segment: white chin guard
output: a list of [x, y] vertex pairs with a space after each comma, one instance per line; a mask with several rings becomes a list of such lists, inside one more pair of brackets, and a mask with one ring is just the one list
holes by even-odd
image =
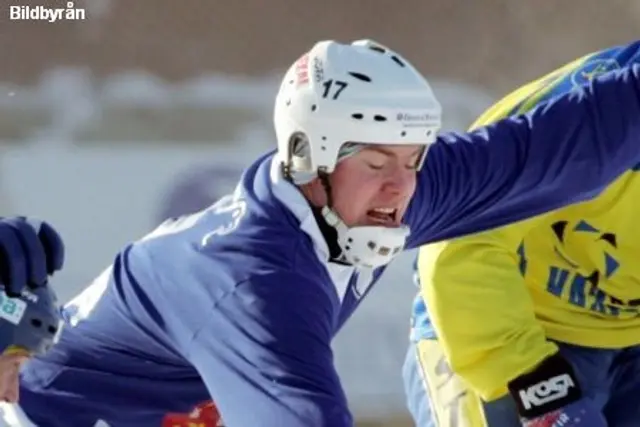
[[405, 225], [393, 228], [381, 226], [367, 226], [347, 227], [338, 215], [332, 210], [325, 206], [322, 210], [323, 216], [329, 225], [336, 229], [338, 237], [338, 243], [342, 251], [341, 261], [357, 266], [372, 268], [376, 268], [390, 263], [395, 256], [401, 252], [410, 233], [410, 229]]

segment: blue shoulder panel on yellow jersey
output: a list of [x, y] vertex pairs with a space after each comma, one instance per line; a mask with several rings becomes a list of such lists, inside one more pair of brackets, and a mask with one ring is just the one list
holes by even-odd
[[520, 114], [529, 110], [540, 103], [545, 102], [554, 97], [565, 93], [576, 87], [589, 83], [594, 77], [640, 61], [640, 40], [629, 44], [614, 47], [586, 55], [543, 77], [535, 82], [535, 87], [521, 100], [508, 111], [506, 115]]

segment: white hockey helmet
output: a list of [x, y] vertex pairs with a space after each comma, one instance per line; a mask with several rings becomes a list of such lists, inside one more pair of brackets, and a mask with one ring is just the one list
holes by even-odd
[[[332, 41], [321, 41], [294, 63], [286, 73], [275, 101], [274, 122], [278, 145], [278, 158], [285, 166], [286, 172], [298, 183], [332, 172], [337, 164], [341, 147], [346, 143], [371, 144], [425, 145], [423, 159], [429, 145], [435, 142], [441, 123], [441, 107], [426, 79], [406, 60], [386, 47], [369, 40], [360, 40], [347, 45]], [[323, 214], [328, 223], [336, 229], [344, 260], [352, 264], [373, 267], [386, 264], [402, 249], [409, 231], [406, 227], [392, 228], [377, 226], [347, 227], [329, 205], [323, 209]], [[296, 151], [300, 142], [304, 143], [304, 155], [299, 155]]]

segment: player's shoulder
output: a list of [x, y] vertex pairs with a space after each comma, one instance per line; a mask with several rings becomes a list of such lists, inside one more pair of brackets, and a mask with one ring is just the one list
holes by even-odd
[[534, 82], [534, 87], [531, 92], [537, 94], [526, 102], [519, 105], [520, 112], [528, 110], [538, 103], [547, 101], [552, 98], [588, 84], [595, 78], [606, 73], [620, 69], [640, 62], [640, 40], [625, 44], [606, 48], [582, 56], [561, 67], [549, 74]]
[[602, 49], [581, 56], [532, 81], [521, 86], [509, 93], [489, 108], [472, 124], [472, 128], [484, 126], [509, 116], [525, 113], [540, 104], [587, 84], [596, 77], [608, 72], [614, 71], [631, 65], [640, 63], [640, 40]]
[[244, 171], [234, 191], [202, 211], [182, 217], [167, 220], [152, 232], [136, 243], [137, 250], [160, 265], [171, 265], [177, 262], [190, 263], [194, 259], [217, 264], [220, 271], [238, 281], [246, 280], [247, 276], [257, 271], [289, 271], [302, 268], [318, 262], [313, 246], [301, 228], [300, 221], [274, 193], [270, 178], [271, 156], [267, 155], [259, 159]]

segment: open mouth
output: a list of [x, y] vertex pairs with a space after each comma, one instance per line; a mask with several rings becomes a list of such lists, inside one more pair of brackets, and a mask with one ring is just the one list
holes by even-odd
[[375, 208], [367, 211], [367, 217], [369, 221], [373, 224], [377, 225], [390, 226], [396, 226], [397, 222], [398, 208]]

